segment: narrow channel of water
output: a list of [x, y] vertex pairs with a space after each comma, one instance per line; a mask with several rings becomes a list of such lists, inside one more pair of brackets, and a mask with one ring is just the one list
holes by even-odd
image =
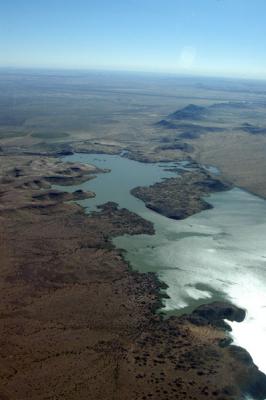
[[111, 173], [99, 174], [97, 178], [79, 185], [62, 188], [69, 191], [78, 189], [91, 190], [96, 193], [96, 198], [85, 200], [80, 202], [89, 212], [107, 201], [115, 201], [121, 206], [135, 212], [154, 223], [156, 232], [154, 236], [143, 235], [118, 237], [114, 239], [115, 245], [126, 250], [126, 257], [133, 267], [143, 272], [155, 271], [168, 286], [167, 292], [170, 298], [165, 300], [165, 313], [182, 313], [190, 311], [200, 304], [217, 300], [228, 300], [247, 310], [247, 318], [243, 323], [231, 323], [233, 330], [232, 334], [236, 343], [248, 350], [261, 370], [266, 374], [266, 353], [265, 349], [266, 327], [265, 313], [266, 309], [266, 201], [237, 188], [226, 192], [211, 195], [207, 200], [215, 207], [181, 221], [174, 221], [148, 210], [141, 201], [130, 195], [130, 189], [140, 185], [149, 185], [166, 177], [175, 176], [174, 172], [164, 170], [173, 164], [143, 164], [117, 156], [76, 154], [64, 158], [64, 160], [93, 164], [102, 168], [111, 168]]

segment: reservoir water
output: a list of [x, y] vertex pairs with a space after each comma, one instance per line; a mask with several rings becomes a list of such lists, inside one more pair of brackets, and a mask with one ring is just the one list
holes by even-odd
[[[229, 191], [213, 194], [207, 198], [214, 208], [194, 215], [182, 221], [171, 220], [147, 209], [143, 202], [130, 195], [130, 189], [140, 185], [149, 185], [166, 177], [175, 176], [176, 173], [164, 170], [173, 164], [143, 164], [119, 156], [75, 154], [71, 156], [64, 157], [64, 161], [72, 161], [93, 164], [101, 168], [109, 168], [112, 172], [99, 174], [97, 178], [75, 186], [59, 188], [69, 191], [80, 189], [94, 191], [97, 197], [78, 202], [89, 211], [96, 210], [96, 206], [112, 200], [154, 223], [156, 235], [123, 236], [113, 239], [114, 245], [127, 251], [125, 256], [134, 268], [142, 272], [153, 271], [168, 285], [167, 293], [170, 298], [164, 300], [164, 312], [178, 314], [191, 311], [200, 304], [217, 300], [228, 300], [247, 310], [247, 317], [243, 323], [231, 323], [234, 342], [247, 349], [260, 369], [266, 374], [266, 352], [265, 348], [266, 324], [266, 201], [240, 189], [235, 188]], [[181, 168], [186, 166], [181, 164]]]

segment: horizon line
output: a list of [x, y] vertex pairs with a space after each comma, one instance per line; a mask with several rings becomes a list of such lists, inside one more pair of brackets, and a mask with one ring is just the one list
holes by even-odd
[[11, 71], [14, 70], [23, 71], [27, 71], [60, 72], [85, 72], [83, 73], [95, 72], [118, 73], [154, 75], [168, 76], [184, 78], [201, 78], [216, 79], [252, 81], [261, 81], [266, 82], [266, 76], [262, 77], [235, 75], [225, 75], [201, 73], [184, 72], [164, 71], [156, 71], [141, 69], [112, 68], [96, 67], [76, 67], [64, 66], [66, 67], [58, 66], [20, 66], [4, 65], [0, 65], [0, 71], [3, 70]]

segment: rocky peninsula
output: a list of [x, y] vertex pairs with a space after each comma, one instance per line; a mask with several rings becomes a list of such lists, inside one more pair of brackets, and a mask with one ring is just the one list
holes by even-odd
[[218, 191], [229, 190], [232, 186], [213, 176], [202, 168], [198, 168], [192, 171], [180, 171], [180, 173], [177, 177], [165, 179], [164, 181], [156, 183], [148, 187], [137, 187], [131, 190], [131, 194], [145, 202], [146, 207], [167, 217], [178, 220], [183, 219], [203, 210], [211, 208], [211, 206], [203, 197]]
[[[111, 237], [123, 234], [153, 234], [153, 225], [142, 218], [110, 202], [101, 206], [98, 211], [87, 215], [81, 207], [64, 201], [85, 196], [93, 196], [93, 193], [60, 194], [49, 186], [60, 175], [60, 181], [69, 183], [92, 178], [97, 171], [93, 166], [66, 164], [55, 158], [23, 156], [0, 157], [1, 168], [0, 227], [1, 269], [1, 328], [0, 387], [1, 398], [6, 400], [51, 399], [109, 399], [138, 400], [156, 399], [161, 400], [184, 399], [242, 399], [245, 393], [249, 393], [259, 400], [266, 397], [266, 378], [257, 368], [244, 350], [229, 345], [228, 336], [221, 322], [226, 317], [240, 322], [244, 317], [245, 312], [231, 305], [221, 303], [202, 307], [191, 315], [163, 319], [156, 311], [161, 307], [162, 295], [160, 291], [162, 285], [154, 274], [141, 274], [130, 269], [121, 252], [112, 246]], [[204, 180], [201, 174], [192, 186], [199, 186], [196, 182]]]

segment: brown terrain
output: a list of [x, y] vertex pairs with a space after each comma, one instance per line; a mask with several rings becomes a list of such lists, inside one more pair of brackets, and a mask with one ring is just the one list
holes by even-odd
[[[264, 399], [266, 395], [266, 377], [259, 371], [246, 351], [231, 345], [224, 319], [242, 321], [246, 313], [230, 304], [216, 303], [198, 308], [190, 315], [165, 319], [159, 314], [163, 284], [152, 274], [142, 274], [132, 271], [123, 258], [123, 254], [112, 245], [111, 238], [123, 234], [153, 234], [153, 225], [113, 203], [108, 203], [99, 208], [99, 212], [86, 215], [83, 209], [72, 201], [92, 197], [95, 193], [79, 191], [67, 193], [51, 188], [51, 183], [69, 185], [92, 179], [99, 173], [109, 173], [88, 165], [64, 163], [57, 157], [75, 152], [118, 154], [142, 162], [189, 160], [194, 170], [146, 188], [136, 188], [132, 193], [143, 200], [149, 207], [171, 218], [183, 218], [210, 206], [201, 197], [217, 190], [224, 190], [235, 184], [266, 198], [265, 161], [266, 139], [265, 96], [266, 88], [254, 83], [207, 80], [203, 83], [175, 78], [120, 77], [89, 74], [65, 76], [22, 72], [0, 73], [0, 252], [1, 295], [0, 396], [2, 400], [50, 399], [147, 400], [195, 399], [240, 400], [248, 393], [255, 399]], [[197, 162], [217, 166], [222, 174], [218, 177], [210, 175]]]
[[[257, 370], [248, 354], [242, 349], [229, 345], [223, 318], [239, 321], [243, 320], [245, 312], [233, 306], [220, 303], [201, 307], [190, 316], [163, 318], [155, 312], [161, 306], [160, 283], [153, 274], [141, 274], [131, 271], [120, 253], [110, 242], [112, 236], [124, 234], [153, 233], [152, 225], [136, 215], [111, 203], [102, 206], [98, 212], [86, 215], [80, 206], [63, 202], [62, 199], [71, 200], [71, 194], [60, 194], [50, 189], [50, 182], [75, 183], [92, 177], [95, 172], [103, 172], [89, 166], [65, 164], [55, 159], [43, 157], [34, 158], [18, 157], [1, 157], [1, 208], [0, 212], [1, 280], [1, 315], [0, 398], [4, 400], [41, 399], [203, 399], [238, 399], [247, 391], [263, 399], [266, 393], [266, 377]], [[93, 194], [77, 193], [77, 198]]]
[[266, 147], [265, 136], [257, 135], [255, 138], [243, 133], [239, 133], [233, 137], [230, 134], [212, 137], [208, 133], [208, 137], [199, 139], [195, 145], [195, 156], [198, 161], [211, 165], [217, 166], [220, 170], [222, 175], [225, 179], [229, 180], [235, 185], [251, 192], [265, 199], [266, 197], [266, 182], [265, 178], [266, 164], [266, 159], [265, 155]]
[[202, 198], [211, 193], [230, 189], [231, 186], [214, 177], [203, 169], [199, 167], [194, 171], [180, 171], [180, 175], [175, 178], [169, 178], [148, 187], [137, 187], [131, 190], [131, 193], [136, 197], [144, 201], [145, 205], [149, 208], [169, 218], [176, 219], [183, 219], [200, 211], [213, 207]]

